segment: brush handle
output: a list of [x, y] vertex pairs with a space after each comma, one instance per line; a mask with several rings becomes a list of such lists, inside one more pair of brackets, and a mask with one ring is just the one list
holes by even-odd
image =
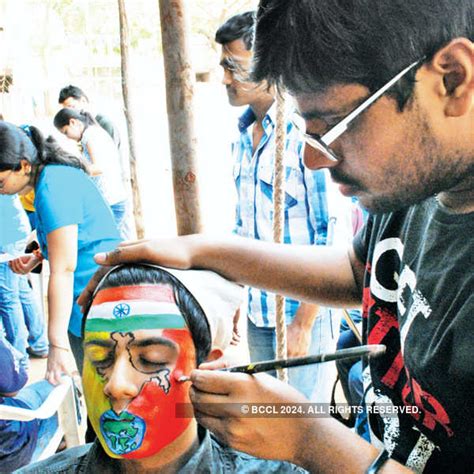
[[364, 356], [377, 357], [385, 353], [386, 345], [364, 345], [358, 347], [343, 349], [330, 353], [283, 359], [278, 359], [259, 362], [222, 369], [222, 371], [252, 374], [274, 370], [301, 366], [332, 361], [337, 360], [359, 358]]

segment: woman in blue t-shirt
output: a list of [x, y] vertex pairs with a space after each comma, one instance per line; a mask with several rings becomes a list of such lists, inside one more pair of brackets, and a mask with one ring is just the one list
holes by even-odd
[[[113, 216], [101, 193], [88, 175], [85, 162], [61, 149], [52, 136], [45, 140], [40, 131], [34, 127], [29, 127], [30, 136], [23, 130], [6, 122], [0, 122], [0, 193], [5, 194], [25, 193], [34, 188], [37, 219], [37, 235], [43, 257], [49, 260], [50, 272], [48, 291], [48, 332], [50, 348], [48, 359], [46, 378], [52, 383], [58, 383], [62, 373], [67, 373], [67, 351], [71, 348], [78, 366], [82, 370], [81, 320], [82, 314], [76, 300], [97, 268], [93, 258], [94, 253], [108, 251], [116, 247], [120, 240]], [[41, 256], [31, 255], [11, 262], [12, 269], [19, 273], [29, 273], [41, 260]]]

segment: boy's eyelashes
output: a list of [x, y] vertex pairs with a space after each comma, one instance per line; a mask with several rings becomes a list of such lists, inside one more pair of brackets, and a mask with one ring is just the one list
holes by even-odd
[[[169, 362], [161, 359], [155, 359], [147, 357], [140, 355], [136, 355], [131, 358], [132, 365], [138, 370], [144, 369], [148, 372], [152, 373], [152, 372], [160, 370], [170, 364]], [[96, 354], [87, 353], [87, 356], [90, 362], [95, 368], [103, 370], [112, 367], [115, 361], [115, 357], [113, 351], [111, 351], [105, 355], [101, 355], [100, 357]]]
[[113, 353], [109, 353], [106, 357], [97, 358], [90, 355], [88, 355], [88, 357], [91, 363], [95, 368], [100, 369], [106, 369], [112, 366], [114, 362], [114, 357]]

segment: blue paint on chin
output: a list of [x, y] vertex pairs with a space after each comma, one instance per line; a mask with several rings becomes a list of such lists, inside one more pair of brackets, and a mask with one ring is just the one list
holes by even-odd
[[141, 447], [146, 431], [146, 425], [144, 420], [138, 416], [125, 411], [118, 415], [110, 409], [101, 415], [100, 420], [100, 427], [101, 433], [111, 452], [117, 455], [123, 455], [134, 451]]

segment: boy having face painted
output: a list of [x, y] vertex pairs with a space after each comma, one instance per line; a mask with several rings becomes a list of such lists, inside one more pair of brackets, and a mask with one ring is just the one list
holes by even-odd
[[27, 467], [22, 472], [102, 472], [213, 472], [305, 472], [291, 464], [257, 459], [220, 444], [190, 416], [179, 414], [180, 408], [190, 406], [189, 383], [178, 381], [182, 375], [187, 375], [202, 362], [220, 357], [230, 340], [232, 331], [232, 317], [241, 302], [242, 291], [239, 287], [210, 272], [200, 271], [178, 271], [143, 265], [114, 267], [106, 276], [95, 293], [84, 324], [84, 359], [83, 382], [88, 414], [98, 439], [93, 444], [70, 449], [43, 462]]

